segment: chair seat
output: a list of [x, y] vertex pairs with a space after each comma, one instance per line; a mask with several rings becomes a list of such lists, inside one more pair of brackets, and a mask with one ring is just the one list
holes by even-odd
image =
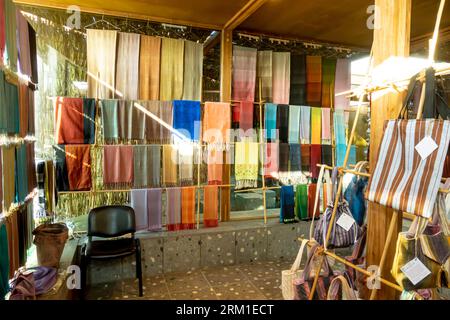
[[114, 258], [134, 254], [136, 249], [135, 242], [134, 238], [124, 238], [126, 239], [108, 240], [104, 240], [88, 241], [86, 249], [86, 255], [94, 259], [101, 259]]

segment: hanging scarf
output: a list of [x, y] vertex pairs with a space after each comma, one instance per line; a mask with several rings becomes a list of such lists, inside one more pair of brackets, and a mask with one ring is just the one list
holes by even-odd
[[155, 186], [159, 186], [160, 164], [160, 146], [133, 146], [134, 170], [134, 182], [133, 186], [136, 188], [142, 188]]
[[[10, 289], [9, 284], [9, 269], [10, 265], [8, 251], [9, 246], [8, 245], [8, 240], [7, 229], [6, 225], [2, 223], [0, 226], [0, 300], [3, 300], [5, 295], [7, 294]], [[0, 6], [2, 5], [2, 1], [0, 1]], [[0, 11], [0, 18], [2, 13]], [[0, 27], [3, 27], [0, 23]], [[1, 11], [1, 6], [0, 9]]]
[[[148, 143], [155, 144], [162, 144], [161, 130], [161, 124], [156, 120], [149, 115], [145, 115], [145, 138]], [[145, 107], [146, 111], [150, 113], [157, 118], [159, 118], [161, 103], [160, 101], [141, 101], [140, 104]]]
[[257, 188], [258, 174], [258, 154], [259, 156], [258, 147], [258, 143], [252, 142], [237, 142], [235, 146], [236, 150], [235, 159], [235, 167], [236, 189], [253, 188]]
[[288, 142], [291, 143], [299, 143], [300, 133], [300, 119], [301, 107], [299, 106], [295, 106], [291, 105], [289, 108], [289, 131]]
[[176, 231], [181, 229], [181, 188], [168, 188], [166, 191], [167, 197], [166, 201], [167, 219], [167, 231]]
[[65, 145], [65, 157], [66, 161], [68, 178], [69, 186], [71, 191], [82, 190], [90, 190], [92, 186], [91, 171], [91, 166], [90, 145]]
[[178, 149], [179, 160], [180, 182], [182, 186], [193, 185], [193, 172], [194, 152], [194, 148], [192, 144], [186, 143], [181, 143], [177, 145]]
[[[5, 4], [4, 4], [6, 0], [0, 0], [0, 57], [3, 57], [4, 55], [5, 50], [6, 46], [5, 29], [6, 31], [5, 20]], [[1, 286], [0, 288], [1, 290]]]
[[6, 63], [10, 68], [13, 72], [17, 72], [18, 51], [17, 44], [17, 29], [16, 12], [18, 9], [12, 0], [4, 0], [4, 6], [5, 24], [6, 46], [7, 56]]
[[103, 181], [105, 185], [110, 185], [124, 188], [130, 186], [133, 182], [134, 161], [133, 156], [133, 146], [104, 146], [103, 155], [104, 160], [103, 167]]
[[219, 197], [219, 190], [217, 186], [205, 186], [204, 191], [204, 197], [203, 195], [204, 202], [203, 223], [204, 227], [218, 227], [218, 219]]
[[118, 35], [118, 31], [87, 29], [87, 62], [88, 84], [88, 92], [87, 97], [92, 98], [105, 99], [109, 99], [114, 97], [116, 57], [116, 47]]
[[10, 265], [9, 266], [9, 278], [12, 278], [15, 272], [20, 266], [19, 240], [18, 216], [18, 214], [12, 214], [7, 217], [5, 221], [6, 226], [7, 230], [8, 242], [8, 253]]
[[273, 79], [272, 78], [273, 70], [272, 63], [273, 55], [272, 51], [258, 51], [257, 56], [257, 89], [261, 85], [260, 91], [258, 89], [258, 94], [261, 92], [260, 100], [268, 102], [272, 102], [272, 83]]
[[332, 58], [323, 58], [322, 61], [322, 108], [331, 108], [334, 104], [335, 80], [336, 66], [337, 60]]
[[313, 145], [315, 144], [311, 145], [311, 176], [313, 179], [317, 179], [319, 175], [320, 168], [316, 166], [318, 165], [316, 164], [320, 164], [321, 160], [321, 145]]
[[274, 52], [273, 55], [273, 102], [279, 104], [289, 104], [290, 88], [290, 78], [291, 60], [290, 62], [291, 56], [290, 52]]
[[131, 127], [129, 126], [129, 122], [131, 122], [132, 116], [132, 104], [124, 100], [119, 100], [118, 103], [118, 128], [119, 138], [121, 142], [125, 142], [125, 143], [129, 142], [128, 140], [131, 135]]
[[162, 226], [162, 189], [156, 188], [158, 189], [147, 189], [147, 203], [150, 205], [147, 205], [148, 221], [148, 231], [157, 231], [161, 230]]
[[180, 39], [162, 38], [160, 74], [160, 95], [159, 99], [163, 101], [179, 100], [182, 99], [183, 93], [184, 62], [184, 41]]
[[19, 84], [18, 89], [19, 87], [19, 136], [23, 138], [25, 138], [28, 133], [28, 118], [30, 114], [29, 109], [29, 99], [28, 95], [29, 93], [29, 89], [27, 85], [23, 84]]
[[322, 144], [325, 145], [330, 145], [331, 143], [332, 138], [331, 133], [331, 123], [330, 125], [331, 119], [331, 109], [329, 108], [323, 108], [321, 109], [322, 113], [322, 120], [321, 118], [322, 126]]
[[305, 105], [306, 103], [306, 56], [299, 54], [291, 54], [290, 89], [290, 104], [301, 105]]
[[250, 131], [248, 132], [246, 131], [253, 129], [254, 111], [254, 106], [253, 102], [239, 102], [239, 129], [243, 130], [243, 136], [251, 136]]
[[278, 106], [276, 104], [268, 103], [269, 104], [265, 104], [265, 114], [264, 118], [265, 122], [266, 137], [267, 141], [273, 141], [277, 140], [277, 110]]
[[160, 72], [161, 46], [161, 38], [145, 35], [141, 35], [139, 66], [139, 100], [159, 100]]
[[[163, 101], [162, 103], [161, 101], [160, 112], [159, 117], [162, 121], [170, 126], [173, 126], [173, 105], [171, 101]], [[161, 131], [161, 143], [164, 144], [169, 144], [171, 140], [171, 136], [172, 134], [170, 130], [165, 127], [161, 125], [160, 127]]]
[[[3, 212], [3, 179], [0, 179], [0, 211]], [[2, 148], [0, 145], [0, 177], [3, 177], [3, 159], [2, 152]], [[3, 13], [1, 12], [0, 12], [1, 15]], [[2, 4], [0, 1], [0, 5]], [[0, 288], [1, 290], [1, 286]]]
[[278, 105], [277, 110], [277, 128], [280, 142], [284, 143], [288, 143], [289, 131], [289, 106], [287, 105]]
[[118, 126], [119, 128], [118, 107], [118, 100], [100, 100], [99, 105], [101, 109], [103, 134], [106, 143], [117, 143], [119, 137], [119, 133]]
[[27, 166], [26, 149], [25, 145], [21, 144], [21, 145], [16, 147], [16, 152], [15, 156], [16, 164], [16, 170], [15, 175], [16, 183], [15, 181], [16, 189], [16, 202], [23, 202], [28, 194], [28, 185]]
[[313, 107], [321, 107], [321, 103], [322, 91], [321, 93], [322, 85], [322, 57], [318, 56], [306, 56], [307, 80], [307, 104]]
[[336, 148], [336, 166], [340, 167], [343, 166], [346, 150], [345, 124], [345, 116], [343, 110], [335, 110], [334, 115], [334, 128]]
[[8, 131], [9, 118], [11, 115], [8, 109], [12, 107], [10, 105], [7, 101], [6, 92], [6, 84], [7, 84], [4, 73], [0, 68], [0, 133], [7, 133]]
[[246, 101], [255, 102], [255, 91], [256, 71], [257, 49], [249, 48], [233, 45], [233, 63], [232, 86], [232, 99], [236, 101]]
[[16, 166], [15, 155], [15, 147], [11, 146], [2, 146], [2, 153], [3, 175], [3, 209], [7, 212], [10, 208], [11, 204], [15, 202], [15, 191], [16, 187], [15, 182], [16, 184], [15, 175]]
[[153, 146], [148, 146], [148, 153], [147, 160], [149, 161], [148, 166], [148, 172], [149, 174], [148, 179], [149, 187], [159, 187], [161, 184], [160, 179], [161, 171], [160, 173], [161, 167], [161, 146], [157, 145]]
[[311, 108], [306, 106], [301, 106], [300, 123], [300, 142], [303, 144], [310, 144], [311, 142]]
[[16, 11], [17, 33], [18, 60], [19, 62], [19, 70], [21, 74], [29, 76], [31, 78], [32, 73], [31, 66], [30, 45], [29, 38], [28, 23], [26, 18], [22, 15], [21, 11], [17, 7]]
[[289, 168], [290, 175], [289, 173], [290, 184], [295, 185], [300, 183], [304, 178], [304, 176], [302, 172], [301, 155], [301, 145], [299, 144], [289, 144], [289, 156], [290, 170]]
[[267, 178], [273, 178], [277, 179], [278, 177], [279, 165], [279, 144], [277, 143], [267, 143], [266, 146], [265, 151], [266, 149], [264, 164], [264, 176]]
[[319, 217], [320, 215], [320, 206], [317, 206], [316, 211], [314, 216], [315, 197], [316, 199], [317, 184], [313, 183], [308, 186], [308, 216], [310, 219], [314, 217], [312, 216]]
[[230, 105], [229, 103], [207, 102], [205, 104], [203, 124], [203, 141], [208, 144], [208, 148], [212, 148], [218, 150], [224, 151], [229, 149], [230, 137], [231, 122]]
[[31, 81], [34, 83], [39, 83], [38, 79], [38, 75], [37, 50], [37, 46], [36, 33], [32, 26], [28, 23], [29, 44], [30, 49], [31, 65]]
[[280, 223], [291, 223], [295, 222], [295, 211], [294, 213], [295, 203], [294, 190], [293, 186], [282, 186], [281, 189], [281, 202], [280, 207], [281, 205], [280, 218]]
[[295, 214], [299, 220], [304, 220], [308, 218], [308, 185], [306, 184], [300, 184], [296, 186], [295, 205]]
[[356, 152], [356, 146], [352, 145], [350, 147], [350, 151], [347, 165], [356, 165], [357, 161], [356, 160], [357, 153]]
[[341, 95], [337, 96], [337, 94], [347, 91], [351, 89], [351, 64], [349, 59], [338, 59], [336, 65], [335, 88], [335, 109], [347, 109], [350, 104], [350, 99], [345, 96], [346, 95]]
[[321, 150], [322, 156], [322, 164], [325, 164], [329, 166], [333, 166], [332, 156], [333, 156], [332, 150], [333, 150], [332, 146], [330, 145], [322, 145], [322, 152]]
[[56, 145], [58, 146], [54, 146], [55, 152], [56, 174], [56, 180], [57, 190], [60, 191], [70, 191], [68, 176], [65, 149], [65, 145]]
[[172, 186], [176, 186], [178, 183], [177, 171], [177, 167], [178, 155], [176, 147], [172, 145], [164, 145], [163, 148], [163, 184], [170, 187]]
[[207, 174], [208, 184], [213, 185], [218, 185], [222, 184], [223, 158], [223, 152], [212, 149], [209, 149], [211, 150], [207, 150]]
[[204, 44], [185, 40], [184, 44], [185, 48], [184, 57], [184, 69], [183, 92], [183, 100], [193, 100], [200, 101], [201, 99], [202, 80], [203, 66], [203, 45]]
[[289, 144], [285, 143], [280, 143], [279, 146], [279, 180], [282, 184], [287, 185], [289, 184]]
[[135, 223], [137, 231], [148, 230], [148, 205], [152, 205], [147, 202], [147, 189], [132, 189], [130, 197], [130, 206], [134, 209], [135, 215]]
[[195, 229], [195, 201], [196, 187], [185, 187], [181, 189], [182, 204], [181, 208], [182, 210], [181, 225], [181, 229]]
[[200, 105], [200, 101], [188, 101], [175, 100], [173, 103], [173, 125], [174, 129], [178, 130], [180, 134], [188, 140], [199, 141], [200, 122], [201, 112]]
[[128, 109], [130, 112], [128, 115], [128, 140], [131, 140], [139, 142], [143, 142], [145, 138], [145, 134], [146, 130], [145, 126], [146, 124], [146, 116], [144, 112], [143, 112], [135, 106], [136, 101], [126, 101], [129, 105]]
[[322, 142], [322, 138], [321, 131], [322, 127], [321, 118], [322, 115], [321, 108], [311, 108], [311, 144], [321, 144]]
[[307, 144], [302, 144], [301, 147], [301, 155], [302, 171], [310, 172], [311, 152], [311, 145]]

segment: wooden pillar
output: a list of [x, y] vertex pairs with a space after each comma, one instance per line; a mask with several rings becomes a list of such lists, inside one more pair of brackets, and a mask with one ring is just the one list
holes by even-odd
[[[373, 55], [375, 68], [391, 56], [409, 57], [411, 17], [411, 0], [376, 0], [374, 4], [378, 7], [380, 20], [379, 28], [374, 30], [374, 38]], [[370, 170], [374, 169], [383, 133], [383, 128], [385, 120], [396, 118], [401, 107], [404, 95], [400, 94], [383, 92], [383, 94], [374, 94], [372, 98], [370, 152]], [[368, 214], [367, 257], [367, 266], [379, 266], [393, 212], [392, 210], [373, 203], [369, 203]], [[392, 265], [398, 233], [402, 230], [402, 217], [400, 213], [394, 224], [394, 235], [390, 243], [381, 277], [395, 282], [389, 273]], [[398, 292], [385, 286], [381, 285], [381, 289], [377, 293], [377, 299], [394, 299], [398, 298]]]

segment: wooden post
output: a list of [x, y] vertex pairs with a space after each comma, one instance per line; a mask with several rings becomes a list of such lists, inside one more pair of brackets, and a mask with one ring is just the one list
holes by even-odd
[[[374, 30], [374, 37], [373, 56], [375, 68], [391, 56], [399, 56], [404, 57], [409, 56], [411, 19], [411, 0], [376, 0], [375, 4], [379, 12], [378, 16], [380, 19], [379, 28]], [[394, 215], [392, 210], [374, 203], [369, 202], [368, 214], [367, 252], [366, 256], [367, 266], [379, 266], [389, 231], [392, 230], [392, 235], [390, 243], [386, 245], [388, 250], [383, 260], [385, 267], [380, 273], [381, 277], [393, 281], [388, 266], [392, 265], [397, 237], [402, 227], [402, 215]], [[396, 118], [401, 107], [403, 98], [403, 94], [383, 92], [383, 95], [373, 94], [371, 113], [370, 162], [370, 171], [374, 170], [383, 133], [383, 128], [385, 120]], [[396, 299], [398, 295], [397, 291], [382, 285], [377, 292], [378, 299]], [[394, 221], [390, 222], [394, 216]]]

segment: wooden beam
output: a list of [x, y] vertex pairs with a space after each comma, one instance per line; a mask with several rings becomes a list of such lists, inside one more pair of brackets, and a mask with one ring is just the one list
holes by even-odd
[[243, 22], [257, 10], [267, 1], [265, 0], [251, 0], [241, 9], [224, 25], [223, 29], [233, 30], [237, 27]]
[[[411, 40], [411, 52], [414, 52], [423, 49], [428, 49], [429, 47], [429, 41], [433, 35], [434, 34], [430, 33], [419, 37], [416, 37]], [[439, 43], [441, 44], [445, 43], [450, 42], [450, 27], [447, 27], [440, 30], [439, 39]]]
[[221, 42], [220, 31], [215, 31], [215, 34], [207, 39], [203, 45], [203, 52], [204, 56], [208, 54], [211, 49]]
[[[373, 55], [375, 68], [391, 56], [400, 56], [405, 57], [409, 56], [411, 22], [411, 0], [376, 0], [375, 5], [379, 8], [380, 28], [374, 30], [374, 38]], [[397, 219], [391, 224], [392, 210], [369, 201], [368, 212], [367, 252], [366, 256], [367, 266], [379, 266], [390, 226], [393, 233], [384, 262], [385, 266], [381, 272], [381, 277], [391, 281], [395, 282], [390, 273], [390, 267], [393, 261], [397, 237], [402, 227], [402, 215], [396, 215]], [[403, 102], [403, 94], [383, 92], [382, 95], [372, 95], [370, 153], [370, 165], [371, 171], [375, 168], [378, 152], [382, 137], [385, 120], [396, 118]], [[395, 300], [399, 294], [390, 288], [383, 286], [377, 292], [377, 299]]]

